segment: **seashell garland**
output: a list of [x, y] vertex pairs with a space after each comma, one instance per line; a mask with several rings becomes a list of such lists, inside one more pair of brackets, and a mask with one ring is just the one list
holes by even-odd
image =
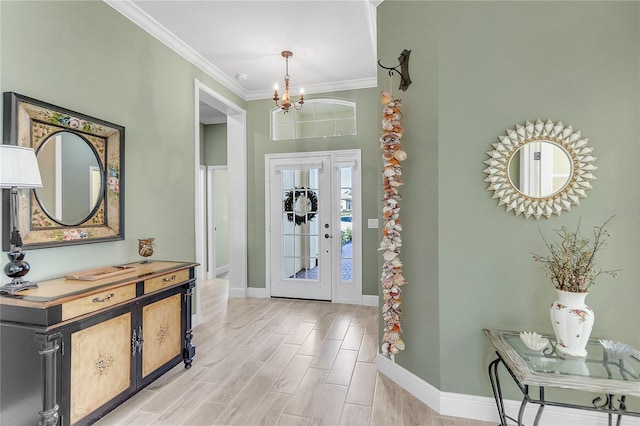
[[402, 245], [401, 233], [402, 227], [399, 216], [401, 196], [397, 189], [404, 184], [401, 178], [402, 170], [400, 162], [407, 158], [407, 154], [400, 148], [400, 139], [403, 134], [401, 104], [400, 99], [392, 99], [391, 92], [383, 91], [381, 95], [381, 102], [385, 105], [383, 111], [381, 144], [383, 163], [383, 208], [384, 224], [382, 232], [383, 236], [379, 250], [384, 252], [381, 279], [384, 303], [382, 309], [384, 329], [381, 348], [382, 354], [389, 357], [393, 360], [395, 354], [404, 349], [405, 345], [400, 336], [402, 329], [400, 322], [401, 310], [401, 286], [406, 283], [402, 272], [402, 263], [399, 258]]

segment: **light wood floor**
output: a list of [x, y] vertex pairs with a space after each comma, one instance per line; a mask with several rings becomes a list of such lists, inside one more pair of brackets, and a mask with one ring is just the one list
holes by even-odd
[[377, 371], [375, 361], [378, 344], [378, 308], [320, 302], [249, 298], [245, 299], [227, 298], [227, 279], [200, 282], [202, 311], [201, 322], [194, 330], [194, 343], [197, 349], [193, 367], [187, 370], [180, 364], [100, 420], [97, 425], [362, 425], [484, 426], [489, 423], [440, 416]]

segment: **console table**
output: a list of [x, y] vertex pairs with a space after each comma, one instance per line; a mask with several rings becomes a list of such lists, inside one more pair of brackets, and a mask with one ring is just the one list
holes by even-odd
[[150, 263], [134, 263], [120, 266], [125, 273], [100, 278], [99, 274], [84, 280], [62, 278], [40, 282], [38, 288], [0, 297], [0, 417], [3, 425], [82, 425], [94, 422], [180, 362], [189, 368], [196, 350], [192, 344], [191, 315], [192, 290], [196, 285], [194, 271], [197, 263], [154, 261]]
[[[519, 332], [511, 331], [482, 329], [496, 350], [497, 358], [489, 364], [489, 375], [502, 426], [507, 426], [507, 418], [521, 426], [526, 403], [539, 404], [534, 425], [538, 424], [545, 406], [555, 406], [607, 413], [610, 426], [615, 415], [619, 426], [622, 415], [640, 417], [640, 412], [628, 411], [626, 404], [626, 397], [640, 397], [640, 353], [637, 349], [634, 354], [623, 359], [612, 358], [598, 341], [594, 339], [590, 340], [587, 347], [588, 354], [586, 358], [561, 358], [555, 352], [555, 336], [546, 336], [551, 342], [544, 351], [532, 351], [520, 340]], [[506, 415], [498, 372], [498, 365], [502, 363], [523, 394], [523, 399], [516, 419]], [[563, 388], [578, 391], [593, 392], [604, 395], [594, 399], [589, 406], [545, 399], [545, 387]], [[538, 387], [538, 397], [532, 396], [529, 386]]]

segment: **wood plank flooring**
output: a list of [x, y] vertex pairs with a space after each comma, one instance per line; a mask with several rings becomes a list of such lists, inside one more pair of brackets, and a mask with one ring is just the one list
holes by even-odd
[[227, 298], [227, 279], [200, 282], [202, 302], [201, 324], [194, 329], [194, 340], [197, 350], [192, 369], [187, 370], [180, 364], [97, 422], [99, 426], [120, 425], [361, 425], [485, 426], [489, 423], [439, 415], [376, 370], [375, 359], [378, 346], [378, 308], [284, 299]]

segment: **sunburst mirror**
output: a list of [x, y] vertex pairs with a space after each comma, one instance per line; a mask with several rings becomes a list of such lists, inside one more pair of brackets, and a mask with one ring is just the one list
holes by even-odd
[[560, 121], [556, 123], [549, 119], [545, 122], [538, 119], [533, 123], [527, 121], [524, 126], [517, 124], [514, 129], [507, 130], [505, 135], [498, 136], [499, 142], [492, 144], [494, 150], [487, 153], [490, 159], [483, 161], [488, 167], [483, 170], [487, 175], [484, 181], [489, 184], [487, 190], [493, 192], [492, 199], [498, 199], [498, 206], [505, 206], [507, 212], [513, 211], [516, 216], [522, 215], [525, 219], [531, 217], [538, 219], [542, 217], [549, 218], [553, 215], [559, 215], [564, 211], [569, 211], [572, 205], [578, 205], [581, 198], [586, 198], [586, 191], [592, 188], [590, 181], [595, 179], [593, 173], [597, 168], [593, 163], [596, 158], [592, 154], [593, 148], [588, 145], [588, 139], [582, 138], [581, 132], [573, 129], [571, 125], [566, 126]]

